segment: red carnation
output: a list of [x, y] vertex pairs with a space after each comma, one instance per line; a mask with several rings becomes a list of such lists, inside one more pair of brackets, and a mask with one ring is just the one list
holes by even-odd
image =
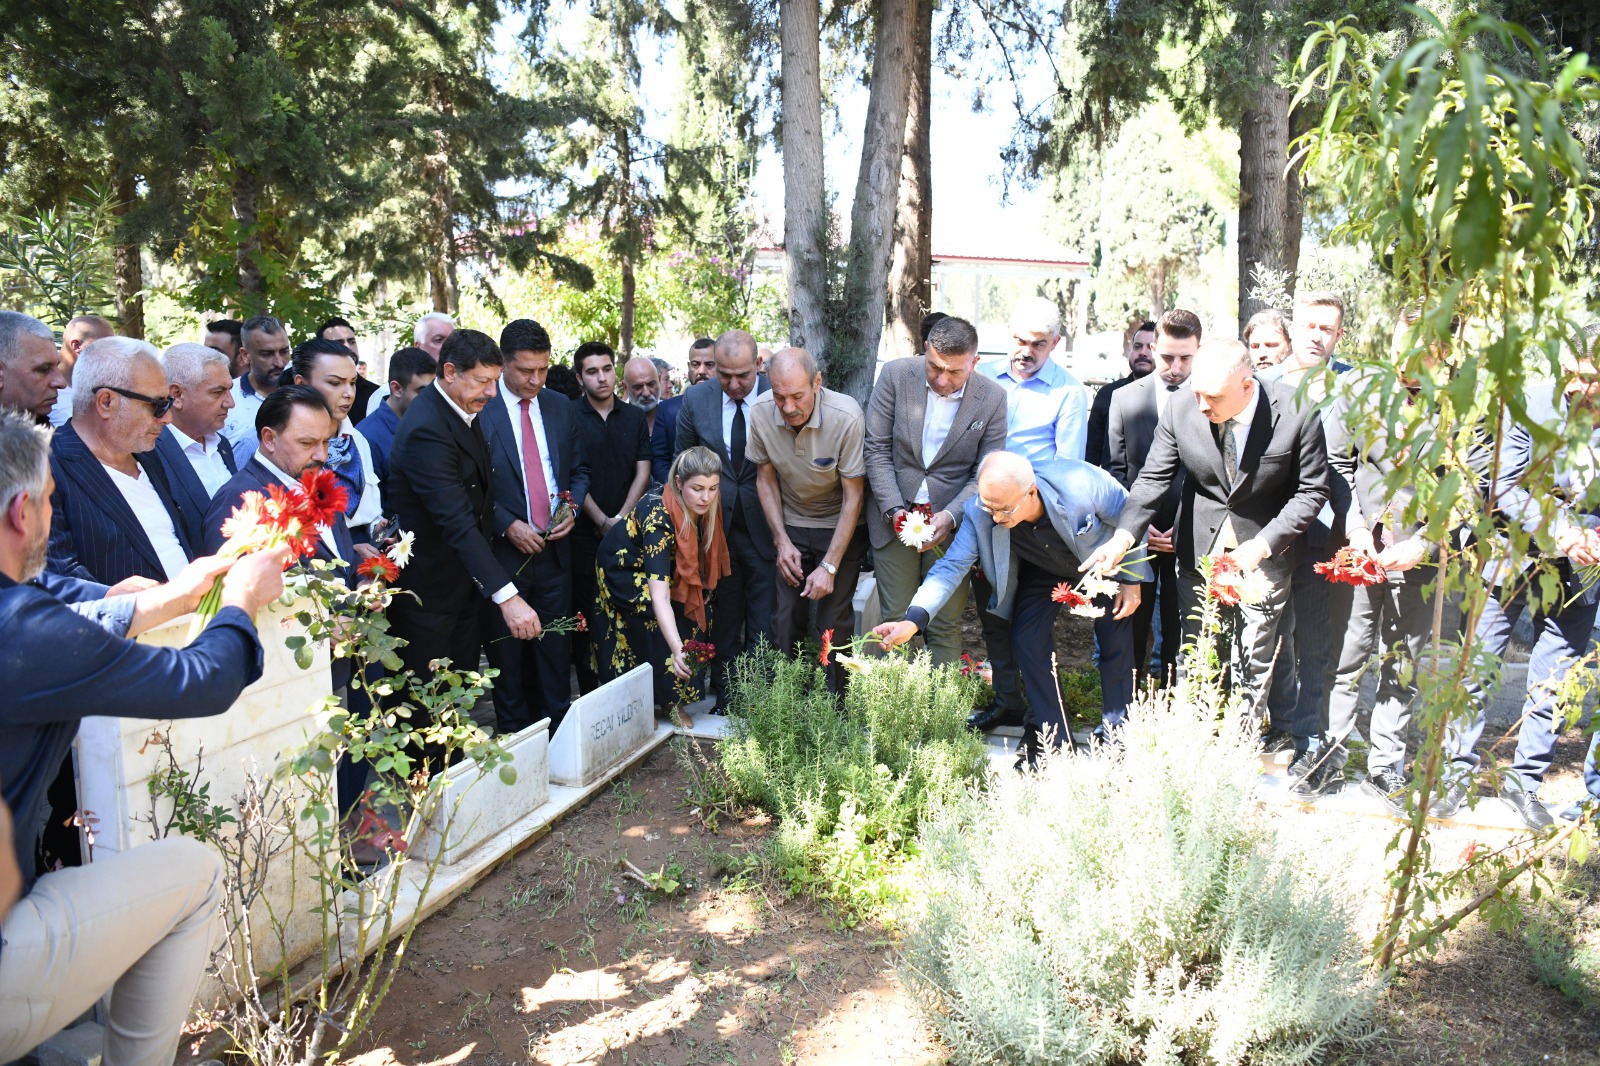
[[382, 554], [365, 559], [356, 569], [359, 575], [383, 582], [391, 583], [398, 577], [399, 569], [398, 565], [386, 556]]
[[575, 632], [584, 633], [588, 632], [588, 626], [587, 619], [581, 611], [576, 614], [577, 623]]
[[833, 630], [829, 629], [824, 631], [822, 639], [822, 645], [821, 652], [819, 657], [821, 664], [825, 666], [829, 665], [832, 651], [832, 646]]
[[1066, 582], [1062, 582], [1057, 585], [1052, 592], [1051, 598], [1054, 602], [1066, 605], [1070, 609], [1085, 606], [1091, 603], [1089, 599]]
[[1387, 572], [1375, 557], [1350, 547], [1340, 548], [1331, 560], [1313, 565], [1315, 572], [1326, 577], [1330, 582], [1349, 584], [1356, 587], [1364, 587], [1386, 582]]

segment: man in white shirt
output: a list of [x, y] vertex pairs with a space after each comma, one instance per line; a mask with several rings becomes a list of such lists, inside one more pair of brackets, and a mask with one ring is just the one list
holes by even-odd
[[248, 359], [250, 370], [236, 380], [234, 386], [235, 408], [228, 419], [223, 431], [233, 445], [236, 459], [242, 466], [257, 445], [255, 417], [263, 399], [281, 384], [282, 371], [290, 360], [291, 348], [284, 325], [277, 319], [267, 315], [260, 315], [246, 321], [241, 329], [241, 345]]
[[205, 540], [203, 519], [215, 494], [238, 471], [231, 443], [220, 433], [234, 404], [229, 359], [225, 354], [195, 342], [171, 346], [162, 356], [162, 365], [175, 399], [171, 413], [172, 421], [159, 438], [155, 450], [186, 519], [192, 520], [187, 531], [191, 544], [198, 546]]
[[67, 385], [58, 392], [57, 400], [49, 415], [50, 424], [59, 428], [72, 416], [72, 391], [73, 370], [82, 351], [89, 343], [115, 334], [111, 323], [101, 316], [92, 314], [84, 314], [72, 318], [64, 328], [60, 352], [60, 370]]
[[174, 578], [197, 553], [188, 538], [183, 514], [153, 449], [170, 420], [172, 397], [154, 347], [132, 338], [110, 337], [86, 346], [77, 363], [73, 419], [58, 431], [52, 443], [52, 467], [56, 482], [49, 565], [53, 572], [112, 585], [137, 575], [161, 581]]

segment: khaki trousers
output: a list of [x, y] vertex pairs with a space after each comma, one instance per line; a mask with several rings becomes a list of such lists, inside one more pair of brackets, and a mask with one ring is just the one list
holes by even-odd
[[104, 1066], [170, 1066], [216, 936], [224, 884], [221, 858], [209, 847], [188, 838], [167, 838], [78, 867], [45, 874], [15, 906], [0, 929], [0, 1062], [16, 1060], [74, 1021], [110, 991], [103, 1057]]

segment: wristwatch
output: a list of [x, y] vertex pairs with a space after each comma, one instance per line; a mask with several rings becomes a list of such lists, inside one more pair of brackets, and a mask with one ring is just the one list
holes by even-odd
[[831, 576], [836, 576], [839, 568], [823, 559], [819, 566], [826, 571]]

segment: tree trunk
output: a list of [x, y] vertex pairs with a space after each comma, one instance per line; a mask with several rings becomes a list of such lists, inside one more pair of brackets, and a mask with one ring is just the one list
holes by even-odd
[[880, 346], [880, 358], [903, 356], [920, 352], [920, 322], [931, 308], [931, 235], [932, 211], [931, 164], [931, 73], [933, 0], [918, 0], [912, 52], [913, 72], [908, 106], [890, 270], [886, 316], [887, 336]]
[[828, 342], [826, 314], [828, 221], [825, 201], [820, 70], [820, 0], [780, 0], [782, 49], [781, 72], [781, 111], [785, 217], [784, 239], [790, 343], [824, 359]]
[[[1252, 273], [1256, 267], [1288, 273], [1288, 292], [1293, 295], [1300, 239], [1300, 195], [1289, 187], [1298, 183], [1298, 175], [1287, 175], [1291, 92], [1273, 80], [1285, 46], [1281, 39], [1264, 31], [1258, 38], [1252, 73], [1256, 83], [1251, 106], [1243, 114], [1240, 125], [1239, 290], [1239, 328], [1241, 332], [1250, 317], [1267, 306], [1249, 295], [1254, 284]], [[1281, 14], [1287, 0], [1270, 0], [1270, 6]]]
[[231, 205], [233, 218], [240, 227], [242, 237], [235, 250], [235, 260], [242, 312], [247, 317], [265, 311], [264, 278], [260, 265], [261, 241], [258, 225], [258, 179], [254, 172], [244, 167], [236, 171], [233, 184]]
[[[115, 307], [119, 331], [125, 336], [143, 339], [145, 332], [143, 295], [142, 246], [137, 243], [124, 243], [119, 240], [113, 249]], [[119, 168], [115, 180], [116, 203], [113, 209], [119, 232], [122, 219], [133, 205], [137, 192], [134, 175], [126, 170]]]
[[618, 155], [620, 172], [622, 224], [626, 227], [625, 244], [620, 256], [621, 300], [619, 319], [618, 374], [620, 379], [622, 365], [631, 357], [634, 343], [636, 300], [635, 256], [642, 246], [639, 223], [633, 213], [631, 177], [631, 140], [625, 128], [619, 133]]
[[874, 57], [860, 168], [852, 208], [850, 248], [846, 271], [841, 329], [829, 346], [829, 362], [844, 368], [844, 374], [835, 374], [836, 387], [864, 403], [873, 385], [884, 316], [884, 301], [912, 78], [912, 59], [919, 0], [880, 0], [876, 3]]
[[433, 85], [433, 102], [441, 117], [440, 127], [433, 131], [434, 149], [425, 160], [424, 169], [434, 221], [434, 234], [437, 242], [429, 272], [430, 294], [433, 310], [455, 316], [460, 308], [457, 281], [453, 197], [449, 171], [450, 145], [443, 121], [453, 115], [453, 106], [440, 78], [436, 78]]

